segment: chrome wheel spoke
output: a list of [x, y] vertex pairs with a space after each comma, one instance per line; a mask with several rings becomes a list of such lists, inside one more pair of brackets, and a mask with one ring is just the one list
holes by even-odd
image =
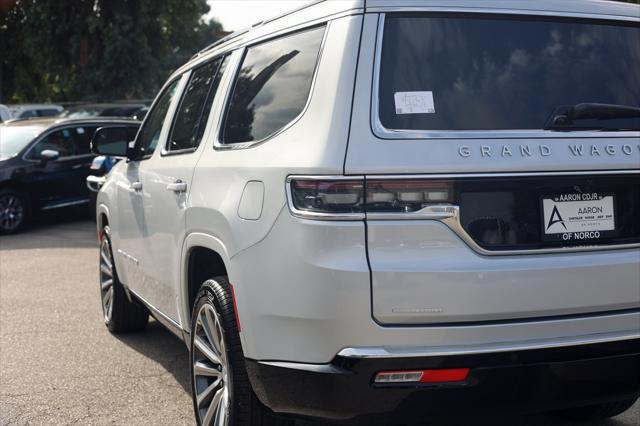
[[113, 284], [113, 280], [114, 279], [110, 278], [105, 280], [101, 283], [101, 288], [103, 292], [108, 290]]
[[196, 335], [194, 339], [194, 343], [197, 349], [211, 362], [218, 365], [222, 365], [222, 362], [219, 356], [206, 344], [202, 338]]
[[112, 276], [112, 269], [106, 266], [108, 265], [102, 264], [100, 266], [100, 271], [104, 274], [110, 277]]
[[217, 380], [212, 383], [199, 394], [197, 396], [197, 403], [198, 407], [202, 407], [212, 400], [212, 398], [216, 393], [216, 388], [218, 388], [222, 380]]
[[215, 421], [216, 426], [221, 426], [227, 424], [227, 393], [226, 389], [219, 391], [222, 395], [218, 403], [217, 411], [216, 416], [216, 423]]
[[[214, 415], [219, 411], [220, 402], [222, 398], [223, 390], [218, 390], [220, 391], [216, 392], [206, 412], [206, 414], [202, 422], [204, 426], [205, 425], [210, 425]], [[219, 424], [216, 421], [216, 426]]]
[[110, 321], [112, 314], [114, 291], [114, 273], [110, 249], [108, 238], [103, 238], [100, 249], [99, 266], [100, 264], [100, 287], [102, 302], [103, 314], [106, 322]]
[[103, 312], [106, 318], [109, 318], [111, 314], [111, 309], [113, 302], [113, 287], [110, 287], [104, 294], [102, 299], [103, 303]]
[[216, 327], [215, 324], [215, 320], [211, 316], [211, 314], [208, 309], [203, 309], [200, 316], [200, 321], [210, 346], [216, 353], [218, 355], [220, 355], [220, 352], [216, 344], [216, 340], [215, 331]]
[[214, 306], [207, 304], [201, 307], [195, 319], [196, 323], [194, 328], [192, 357], [193, 369], [194, 397], [197, 409], [197, 413], [203, 425], [213, 425], [220, 426], [229, 424], [229, 410], [231, 398], [231, 389], [230, 385], [231, 376], [227, 359], [224, 331], [219, 317]]
[[110, 269], [112, 268], [112, 264], [108, 254], [109, 253], [105, 253], [105, 249], [103, 248], [101, 251], [101, 258], [103, 263]]
[[194, 374], [198, 376], [206, 376], [218, 378], [222, 377], [222, 372], [215, 368], [207, 366], [204, 362], [199, 361], [194, 364]]

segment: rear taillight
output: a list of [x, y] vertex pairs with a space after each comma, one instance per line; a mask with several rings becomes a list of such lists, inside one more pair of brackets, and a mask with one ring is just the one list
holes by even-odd
[[415, 212], [431, 205], [437, 205], [453, 203], [453, 195], [452, 184], [450, 181], [438, 180], [407, 180], [399, 179], [395, 180], [366, 180], [366, 212]]
[[431, 206], [452, 205], [455, 201], [452, 181], [444, 180], [422, 179], [355, 179], [338, 177], [336, 178], [292, 178], [288, 180], [290, 204], [293, 212], [305, 216], [328, 216], [337, 215], [337, 218], [350, 219], [363, 219], [365, 213], [410, 213], [420, 211]]
[[360, 214], [364, 212], [364, 182], [360, 180], [315, 180], [298, 179], [290, 181], [291, 199], [295, 210], [313, 213], [324, 214]]

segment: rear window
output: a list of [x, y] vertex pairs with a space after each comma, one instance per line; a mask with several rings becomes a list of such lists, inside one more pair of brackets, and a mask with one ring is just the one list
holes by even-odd
[[[550, 118], [572, 106], [585, 103], [620, 105], [630, 107], [640, 107], [640, 27], [635, 23], [521, 17], [419, 14], [387, 14], [385, 21], [380, 66], [379, 95], [379, 116], [381, 124], [387, 129], [424, 130], [473, 130], [544, 129]], [[638, 118], [613, 119], [616, 130], [637, 129], [640, 125]]]
[[302, 112], [307, 101], [325, 27], [320, 27], [258, 44], [248, 48], [236, 79], [224, 126], [222, 141], [227, 144], [263, 140], [282, 129]]

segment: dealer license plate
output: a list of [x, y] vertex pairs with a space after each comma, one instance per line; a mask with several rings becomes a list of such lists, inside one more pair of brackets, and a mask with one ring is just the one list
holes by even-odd
[[542, 198], [543, 220], [543, 241], [564, 241], [569, 242], [573, 241], [594, 240], [615, 236], [615, 226], [614, 195], [610, 194], [588, 193], [567, 193]]

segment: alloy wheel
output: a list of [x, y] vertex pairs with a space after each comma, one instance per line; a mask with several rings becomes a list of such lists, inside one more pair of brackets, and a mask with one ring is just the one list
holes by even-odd
[[113, 310], [114, 280], [114, 270], [109, 241], [105, 236], [102, 241], [100, 249], [100, 280], [101, 290], [102, 306], [105, 322], [109, 322], [111, 319]]
[[3, 194], [0, 198], [0, 229], [6, 232], [14, 231], [19, 228], [23, 221], [24, 217], [24, 209], [22, 201], [17, 195], [11, 193], [7, 194]]
[[197, 315], [194, 337], [192, 360], [193, 364], [193, 378], [195, 398], [198, 417], [202, 425], [227, 426], [230, 422], [231, 392], [231, 374], [221, 321], [219, 316], [212, 305], [204, 304], [200, 309]]

